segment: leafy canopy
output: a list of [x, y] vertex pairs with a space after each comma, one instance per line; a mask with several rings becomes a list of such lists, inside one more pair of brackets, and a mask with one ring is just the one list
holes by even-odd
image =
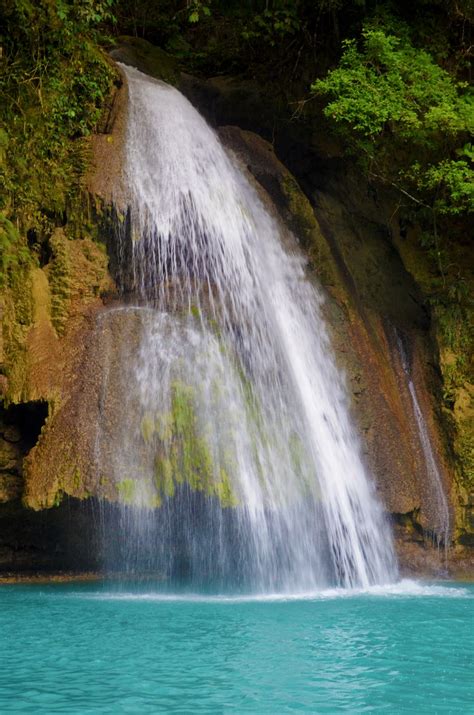
[[[355, 151], [361, 152], [385, 178], [402, 177], [438, 202], [436, 208], [441, 213], [459, 213], [474, 209], [473, 172], [473, 154], [469, 150], [469, 144], [459, 148], [474, 130], [474, 97], [466, 83], [458, 81], [436, 63], [427, 51], [414, 47], [410, 40], [408, 30], [401, 23], [398, 37], [384, 28], [365, 26], [360, 43], [353, 39], [343, 41], [343, 53], [338, 67], [312, 85], [312, 90], [328, 100], [323, 113], [354, 146]], [[410, 166], [409, 157], [415, 155], [422, 158]]]
[[98, 23], [111, 20], [112, 0], [6, 0], [0, 14], [5, 31], [0, 79], [0, 120], [5, 127], [0, 136], [0, 184], [2, 188], [0, 207], [7, 215], [39, 228], [65, 211], [70, 197], [80, 189], [80, 178], [85, 166], [85, 145], [80, 141], [93, 131], [101, 114], [114, 74], [98, 48]]

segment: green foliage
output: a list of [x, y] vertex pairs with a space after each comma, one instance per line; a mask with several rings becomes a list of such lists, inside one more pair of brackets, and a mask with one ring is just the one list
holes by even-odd
[[199, 22], [200, 18], [204, 17], [208, 17], [212, 14], [209, 6], [211, 4], [211, 0], [209, 0], [207, 4], [204, 3], [200, 0], [194, 0], [188, 7], [188, 21], [191, 23], [195, 23]]
[[473, 161], [459, 159], [455, 160], [445, 159], [436, 164], [422, 168], [419, 162], [413, 162], [411, 169], [411, 178], [422, 195], [436, 195], [435, 206], [439, 214], [450, 215], [457, 215], [474, 211], [474, 166]]
[[382, 30], [366, 28], [362, 34], [362, 49], [355, 40], [343, 41], [343, 53], [339, 67], [313, 85], [314, 91], [331, 97], [324, 113], [330, 118], [347, 126], [366, 137], [377, 139], [388, 130], [407, 140], [422, 144], [437, 143], [441, 131], [450, 135], [474, 128], [472, 96], [464, 92], [467, 84], [455, 82], [451, 76], [434, 62], [431, 56], [423, 50], [415, 47], [407, 40], [388, 34]]
[[19, 233], [11, 221], [0, 211], [0, 289], [7, 286], [10, 278], [20, 266], [27, 266], [31, 261], [31, 256], [26, 245], [21, 240]]
[[[344, 41], [340, 65], [312, 85], [312, 90], [328, 99], [324, 113], [356, 151], [364, 157], [366, 167], [380, 178], [417, 192], [413, 200], [431, 207], [438, 213], [457, 214], [474, 210], [472, 153], [467, 145], [462, 149], [458, 149], [460, 143], [474, 131], [474, 97], [466, 83], [458, 81], [436, 63], [428, 52], [413, 45], [406, 24], [391, 22], [392, 27], [398, 28], [398, 36], [385, 28], [365, 26], [360, 43], [353, 39]], [[421, 157], [411, 164], [413, 156]]]
[[61, 504], [64, 497], [64, 492], [60, 489], [59, 488], [54, 497], [54, 500], [52, 506], [55, 507], [59, 507]]
[[97, 23], [111, 20], [111, 0], [37, 0], [7, 0], [1, 12], [6, 35], [2, 39], [3, 51], [0, 90], [0, 118], [5, 128], [0, 137], [0, 154], [4, 160], [1, 168], [2, 208], [9, 216], [19, 219], [22, 227], [48, 233], [54, 226], [64, 222], [64, 216], [80, 192], [82, 175], [87, 161], [85, 138], [96, 126], [114, 74], [97, 47], [98, 36]]
[[0, 304], [2, 317], [0, 342], [3, 346], [1, 357], [0, 371], [8, 377], [8, 393], [5, 399], [15, 401], [22, 399], [25, 378], [26, 364], [26, 348], [25, 339], [33, 318], [31, 269], [34, 263], [26, 242], [12, 222], [0, 211]]
[[285, 38], [289, 36], [293, 36], [301, 30], [301, 20], [298, 14], [297, 3], [291, 3], [286, 7], [271, 9], [266, 8], [262, 13], [255, 14], [248, 23], [244, 25], [242, 32], [242, 38], [247, 41], [256, 40], [263, 42], [269, 46], [274, 47]]
[[193, 389], [183, 383], [176, 381], [172, 387], [172, 406], [173, 432], [175, 439], [173, 450], [176, 456], [176, 466], [175, 477], [179, 482], [186, 481], [196, 489], [212, 492], [214, 483], [213, 466], [213, 461], [209, 446], [200, 431], [198, 423], [195, 402], [195, 397]]
[[112, 8], [113, 0], [82, 0], [78, 2], [69, 3], [64, 0], [58, 0], [57, 5], [57, 12], [58, 16], [65, 24], [70, 32], [83, 32], [103, 22], [113, 20]]
[[140, 427], [142, 436], [145, 443], [149, 443], [155, 431], [155, 422], [153, 417], [150, 413], [146, 413], [142, 419]]

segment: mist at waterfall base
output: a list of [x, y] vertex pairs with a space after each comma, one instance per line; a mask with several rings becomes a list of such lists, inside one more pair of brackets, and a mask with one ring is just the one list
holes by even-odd
[[364, 592], [341, 589], [329, 590], [312, 599], [254, 596], [253, 600], [197, 597], [179, 599], [140, 593], [137, 587], [114, 591], [110, 584], [1, 586], [0, 593], [0, 627], [4, 646], [0, 652], [0, 712], [45, 715], [72, 713], [79, 715], [223, 713], [275, 714], [286, 713], [403, 713], [468, 715], [474, 702], [472, 609], [474, 602], [474, 585], [423, 586], [406, 582], [395, 586], [373, 587]]
[[137, 340], [114, 340], [103, 384], [102, 404], [106, 404], [117, 369], [124, 385], [121, 398], [123, 419], [116, 427], [110, 464], [105, 466], [103, 443], [111, 441], [98, 430], [97, 467], [102, 473], [108, 468], [121, 497], [120, 519], [109, 525], [105, 556], [108, 568], [134, 573], [157, 571], [168, 581], [184, 578], [190, 585], [259, 592], [301, 592], [332, 584], [348, 587], [385, 583], [397, 578], [390, 531], [362, 462], [359, 443], [350, 422], [344, 384], [334, 364], [334, 357], [321, 313], [321, 296], [305, 275], [304, 262], [295, 241], [272, 214], [238, 164], [192, 105], [175, 89], [124, 66], [129, 92], [128, 128], [125, 151], [125, 186], [129, 208], [117, 225], [118, 279], [125, 297], [122, 306], [101, 317], [105, 321], [120, 317], [121, 325], [133, 324]]

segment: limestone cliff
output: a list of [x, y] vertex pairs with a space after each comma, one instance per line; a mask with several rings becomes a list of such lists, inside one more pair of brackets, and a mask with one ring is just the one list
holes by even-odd
[[[423, 263], [411, 233], [407, 236], [398, 224], [391, 193], [373, 194], [348, 159], [339, 156], [320, 135], [306, 146], [297, 126], [286, 125], [273, 146], [255, 131], [267, 136], [271, 112], [267, 100], [252, 83], [223, 80], [204, 82], [180, 75], [164, 55], [145, 43], [124, 41], [115, 58], [178, 84], [217, 127], [228, 148], [233, 151], [307, 253], [309, 274], [321, 283], [326, 293], [325, 312], [339, 364], [345, 371], [365, 455], [385, 507], [393, 516], [402, 563], [410, 571], [434, 571], [444, 568], [443, 560], [429, 544], [440, 515], [416, 425], [404, 358], [399, 349], [402, 343], [449, 503], [453, 569], [470, 570], [468, 551], [461, 545], [472, 539], [472, 502], [461, 474], [472, 437], [472, 387], [467, 381], [455, 389], [452, 409], [448, 415], [442, 397], [447, 372], [458, 357], [440, 344], [424, 294]], [[56, 508], [63, 498], [119, 500], [121, 491], [95, 465], [96, 424], [101, 423], [111, 453], [121, 417], [120, 390], [112, 388], [127, 379], [114, 365], [117, 344], [134, 345], [137, 324], [112, 311], [118, 304], [114, 222], [123, 222], [126, 202], [121, 166], [127, 107], [127, 87], [122, 84], [102, 125], [103, 132], [91, 139], [92, 157], [84, 215], [93, 216], [95, 229], [70, 236], [67, 225], [54, 231], [42, 260], [19, 267], [17, 283], [2, 292], [3, 335], [0, 352], [3, 405], [0, 426], [0, 499], [10, 510], [6, 528], [29, 511]], [[103, 380], [108, 365], [112, 387], [104, 398]]]

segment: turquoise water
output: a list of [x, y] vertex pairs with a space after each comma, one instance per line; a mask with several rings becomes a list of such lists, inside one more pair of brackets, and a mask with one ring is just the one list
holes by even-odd
[[0, 590], [0, 713], [140, 713], [268, 713], [274, 715], [281, 713], [473, 713], [474, 587], [463, 585], [424, 586], [405, 581], [399, 586], [350, 595], [336, 590], [295, 598], [229, 598], [163, 595], [107, 585], [3, 586]]

